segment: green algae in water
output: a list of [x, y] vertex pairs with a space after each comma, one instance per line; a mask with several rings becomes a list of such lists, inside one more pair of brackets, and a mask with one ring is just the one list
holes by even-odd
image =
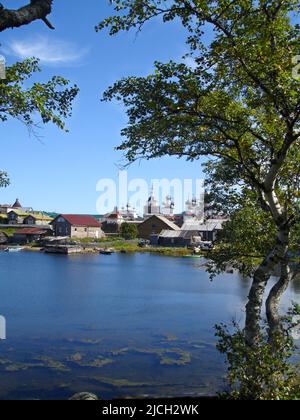
[[86, 356], [79, 353], [75, 353], [74, 355], [68, 356], [66, 360], [69, 362], [72, 362], [77, 363], [82, 361], [82, 359]]
[[114, 360], [107, 358], [101, 356], [91, 360], [92, 359], [85, 359], [85, 354], [77, 353], [74, 354], [70, 356], [68, 356], [66, 360], [69, 362], [76, 363], [78, 366], [83, 367], [97, 368], [101, 368], [107, 365], [114, 363]]
[[30, 367], [29, 365], [17, 363], [15, 364], [12, 363], [5, 367], [5, 371], [8, 372], [12, 372], [10, 373], [16, 372], [28, 370]]
[[119, 388], [126, 387], [140, 388], [145, 387], [153, 387], [158, 385], [156, 383], [148, 382], [137, 382], [131, 381], [127, 379], [116, 379], [105, 377], [93, 376], [91, 379], [102, 384], [104, 384]]
[[82, 367], [101, 368], [103, 367], [111, 364], [115, 362], [111, 359], [107, 358], [100, 358], [90, 361], [81, 361], [77, 362], [78, 365]]
[[0, 365], [6, 365], [10, 363], [14, 363], [10, 361], [11, 360], [5, 359], [1, 359], [0, 357]]
[[216, 343], [202, 340], [192, 340], [194, 341], [189, 341], [186, 343], [194, 348], [214, 348], [216, 347]]
[[126, 348], [123, 348], [119, 350], [111, 351], [110, 354], [115, 357], [120, 356], [127, 354], [130, 350], [127, 346]]
[[174, 335], [170, 334], [166, 334], [162, 336], [161, 342], [174, 342], [179, 341], [179, 338]]
[[66, 340], [69, 343], [71, 343], [87, 345], [95, 346], [101, 344], [102, 342], [102, 340], [100, 339], [92, 339], [86, 338], [80, 339], [70, 338]]
[[181, 349], [171, 349], [161, 348], [159, 349], [132, 349], [132, 351], [141, 354], [148, 354], [157, 356], [159, 359], [160, 365], [171, 366], [185, 366], [191, 363], [192, 359], [190, 353]]
[[38, 367], [42, 367], [47, 368], [60, 372], [69, 372], [70, 370], [69, 368], [65, 366], [62, 362], [55, 360], [50, 357], [44, 356], [40, 357], [37, 357], [36, 360], [38, 360], [40, 363], [35, 366]]
[[186, 352], [182, 350], [175, 350], [173, 351], [168, 351], [161, 356], [160, 363], [161, 365], [176, 366], [185, 366], [191, 363], [192, 360], [190, 352]]

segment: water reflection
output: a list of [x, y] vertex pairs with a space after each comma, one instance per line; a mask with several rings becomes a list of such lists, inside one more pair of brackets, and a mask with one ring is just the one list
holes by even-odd
[[[214, 325], [221, 322], [228, 322], [233, 319], [242, 321], [244, 316], [243, 310], [250, 286], [249, 280], [233, 275], [225, 274], [211, 282], [203, 269], [194, 261], [186, 259], [164, 258], [151, 255], [116, 255], [109, 257], [95, 255], [66, 257], [27, 253], [11, 254], [0, 253], [0, 314], [7, 318], [8, 340], [0, 343], [0, 398], [66, 398], [78, 391], [92, 391], [105, 398], [132, 395], [189, 395], [213, 393], [224, 388], [224, 361], [215, 349]], [[299, 300], [300, 284], [295, 281], [285, 296], [284, 305], [289, 307], [291, 300]]]

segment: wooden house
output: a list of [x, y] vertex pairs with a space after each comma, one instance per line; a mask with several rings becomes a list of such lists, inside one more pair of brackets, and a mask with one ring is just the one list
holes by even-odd
[[166, 218], [166, 217], [158, 215], [153, 215], [145, 220], [145, 221], [139, 224], [138, 227], [139, 237], [142, 239], [149, 240], [151, 236], [156, 235], [158, 235], [164, 230], [180, 231], [180, 228], [171, 221]]
[[53, 227], [54, 232], [55, 236], [62, 237], [66, 236], [68, 237], [81, 239], [86, 238], [91, 238], [98, 239], [105, 236], [101, 228], [101, 225], [94, 217], [86, 215], [79, 215], [61, 214], [54, 219], [51, 223]]

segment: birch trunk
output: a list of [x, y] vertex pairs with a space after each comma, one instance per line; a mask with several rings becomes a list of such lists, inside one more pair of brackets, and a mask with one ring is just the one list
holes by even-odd
[[269, 328], [269, 339], [272, 343], [272, 338], [278, 336], [278, 334], [282, 333], [282, 325], [279, 310], [280, 301], [282, 296], [287, 289], [290, 281], [291, 275], [290, 268], [288, 264], [288, 259], [281, 263], [281, 273], [279, 281], [274, 285], [269, 294], [268, 298], [266, 302], [266, 311]]
[[254, 274], [253, 281], [249, 296], [249, 300], [246, 309], [246, 327], [245, 325], [246, 341], [250, 347], [255, 347], [260, 333], [260, 328], [261, 314], [266, 286], [273, 272], [274, 268], [284, 260], [285, 260], [286, 254], [288, 250], [289, 238], [289, 229], [287, 227], [279, 229], [277, 236], [276, 244], [273, 249], [258, 268]]

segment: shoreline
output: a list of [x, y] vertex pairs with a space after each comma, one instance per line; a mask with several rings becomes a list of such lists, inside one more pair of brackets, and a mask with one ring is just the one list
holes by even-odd
[[[82, 249], [83, 250], [71, 255], [99, 254], [101, 250], [109, 248], [113, 250], [113, 253], [121, 254], [134, 254], [138, 253], [141, 254], [148, 253], [157, 255], [161, 256], [176, 257], [194, 257], [192, 251], [185, 248], [175, 248], [153, 247], [140, 248], [138, 245], [134, 246], [131, 244], [124, 243], [123, 245], [118, 244], [118, 245], [110, 247], [92, 247], [81, 245]], [[24, 246], [23, 251], [28, 252], [44, 252], [44, 247], [31, 246], [27, 245], [28, 246]], [[204, 254], [198, 254], [198, 257], [204, 257]]]

